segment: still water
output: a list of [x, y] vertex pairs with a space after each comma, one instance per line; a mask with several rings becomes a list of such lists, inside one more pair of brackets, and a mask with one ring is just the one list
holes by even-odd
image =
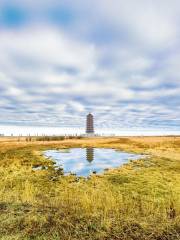
[[128, 162], [128, 160], [134, 160], [140, 158], [142, 158], [142, 155], [132, 154], [124, 152], [121, 152], [113, 149], [95, 148], [73, 148], [71, 149], [53, 150], [49, 150], [44, 152], [45, 157], [53, 159], [56, 163], [57, 168], [58, 167], [62, 167], [64, 171], [65, 174], [72, 173], [76, 174], [78, 176], [85, 176], [85, 177], [95, 172], [96, 173], [100, 173], [104, 171], [106, 169], [118, 167], [122, 165], [123, 164]]

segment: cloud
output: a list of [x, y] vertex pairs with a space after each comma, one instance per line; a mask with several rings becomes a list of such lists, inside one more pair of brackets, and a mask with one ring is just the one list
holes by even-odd
[[[178, 1], [174, 1], [164, 0], [166, 1], [159, 0], [155, 2], [150, 0], [147, 4], [147, 1], [141, 0], [137, 2], [131, 0], [127, 0], [125, 3], [123, 0], [118, 1], [116, 0], [107, 0], [105, 1], [101, 0], [99, 1], [91, 1], [91, 5], [87, 5], [87, 12], [89, 12], [89, 6], [91, 10], [91, 14], [96, 18], [100, 18], [102, 23], [109, 25], [113, 28], [120, 33], [120, 38], [125, 32], [125, 39], [131, 42], [135, 42], [136, 46], [138, 44], [145, 47], [149, 47], [149, 50], [155, 49], [156, 50], [169, 47], [176, 43], [178, 35], [177, 36], [178, 28], [178, 23], [176, 18], [180, 12], [178, 10], [180, 5]], [[82, 5], [82, 2], [79, 4]]]
[[[33, 125], [39, 126], [84, 127], [86, 113], [92, 111], [95, 115], [96, 128], [116, 129], [121, 128], [153, 128], [157, 127], [179, 129], [179, 96], [180, 92], [179, 69], [180, 56], [178, 38], [180, 32], [178, 27], [179, 17], [179, 1], [164, 1], [148, 2], [141, 0], [137, 2], [132, 1], [96, 1], [92, 0], [87, 2], [78, 0], [75, 5], [74, 1], [39, 1], [35, 4], [31, 1], [13, 0], [11, 4], [1, 0], [0, 5], [4, 9], [10, 6], [21, 10], [26, 17], [21, 23], [16, 23], [10, 26], [0, 17], [0, 32], [1, 36], [0, 43], [0, 106], [2, 115], [0, 124]], [[65, 14], [70, 14], [72, 18], [67, 21]], [[52, 22], [51, 16], [55, 17]], [[55, 10], [57, 14], [56, 19]]]

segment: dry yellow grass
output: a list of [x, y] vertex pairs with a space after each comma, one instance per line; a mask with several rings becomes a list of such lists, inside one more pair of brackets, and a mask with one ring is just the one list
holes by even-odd
[[[32, 142], [26, 142], [24, 138], [18, 139], [4, 139], [0, 141], [0, 173], [1, 177], [0, 186], [0, 238], [5, 240], [10, 239], [51, 239], [55, 240], [60, 239], [66, 240], [96, 239], [100, 240], [107, 239], [134, 240], [175, 240], [180, 239], [180, 137], [133, 137], [129, 138], [110, 138], [70, 139], [61, 141], [45, 142], [38, 142], [32, 139]], [[63, 176], [61, 171], [56, 170], [53, 166], [52, 161], [43, 158], [40, 153], [43, 150], [51, 148], [90, 147], [88, 146], [114, 148], [130, 152], [135, 152], [149, 155], [148, 159], [133, 161], [119, 168], [110, 170], [101, 175], [94, 175], [89, 179], [78, 178], [75, 176]], [[47, 170], [33, 171], [32, 166], [44, 166], [48, 168]]]

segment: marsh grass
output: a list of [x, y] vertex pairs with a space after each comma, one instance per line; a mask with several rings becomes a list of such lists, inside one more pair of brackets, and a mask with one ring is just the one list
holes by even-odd
[[[57, 142], [31, 143], [24, 142], [1, 143], [0, 148], [0, 174], [1, 178], [0, 185], [0, 239], [6, 240], [9, 239], [35, 239], [42, 240], [95, 239], [146, 240], [173, 240], [180, 239], [180, 143], [180, 138], [113, 138], [111, 139], [74, 139]], [[57, 149], [62, 148], [75, 147], [84, 147], [88, 146], [116, 148], [132, 152], [147, 154], [148, 158], [129, 162], [120, 168], [110, 170], [101, 175], [92, 175], [89, 179], [79, 178], [73, 175], [65, 176], [55, 168], [52, 161], [43, 157], [41, 151], [51, 148]], [[42, 170], [34, 170], [33, 166], [43, 166]]]

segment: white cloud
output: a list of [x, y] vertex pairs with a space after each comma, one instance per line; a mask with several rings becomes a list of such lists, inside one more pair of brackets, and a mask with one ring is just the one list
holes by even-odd
[[153, 1], [138, 0], [138, 1], [129, 0], [123, 1], [125, 0], [101, 0], [97, 1], [93, 0], [87, 4], [80, 1], [78, 7], [83, 9], [84, 7], [88, 13], [95, 18], [95, 23], [99, 19], [102, 24], [110, 24], [115, 31], [121, 33], [119, 34], [125, 33], [127, 38], [131, 43], [134, 42], [139, 48], [144, 47], [149, 49], [155, 48], [155, 50], [159, 50], [164, 49], [170, 47], [178, 41], [178, 34], [179, 30], [178, 25], [177, 18], [180, 12], [180, 5], [178, 1], [163, 0]]
[[51, 64], [56, 64], [63, 67], [71, 67], [81, 71], [87, 70], [87, 66], [89, 66], [89, 69], [93, 70], [95, 59], [95, 51], [93, 45], [87, 45], [82, 42], [77, 41], [73, 41], [61, 31], [56, 29], [39, 27], [40, 28], [26, 29], [22, 29], [15, 31], [1, 31], [1, 40], [0, 45], [2, 54], [6, 55], [10, 62], [21, 60], [25, 64], [27, 60], [28, 65], [37, 64], [41, 67], [43, 64], [47, 66], [51, 67]]
[[[48, 18], [35, 24], [36, 18], [25, 26], [18, 28], [1, 28], [0, 51], [0, 89], [1, 111], [2, 115], [0, 123], [15, 124], [66, 126], [83, 126], [85, 113], [91, 111], [95, 112], [96, 120], [97, 127], [111, 128], [147, 126], [151, 127], [160, 124], [164, 126], [178, 126], [180, 118], [178, 104], [180, 91], [179, 87], [179, 44], [176, 39], [179, 35], [178, 23], [179, 19], [178, 11], [179, 1], [160, 0], [148, 2], [144, 0], [134, 1], [130, 0], [124, 1], [99, 0], [98, 2], [93, 0], [86, 2], [80, 0], [75, 3], [71, 1], [61, 3], [80, 15], [66, 28], [59, 24], [50, 25]], [[48, 6], [53, 4], [49, 1], [38, 1], [35, 14], [40, 10], [42, 15], [48, 10]], [[32, 1], [17, 0], [26, 11], [31, 12], [35, 5]], [[95, 38], [94, 33], [100, 33], [100, 41]], [[111, 37], [113, 41], [106, 42], [106, 36]], [[54, 4], [59, 2], [53, 0]]]

